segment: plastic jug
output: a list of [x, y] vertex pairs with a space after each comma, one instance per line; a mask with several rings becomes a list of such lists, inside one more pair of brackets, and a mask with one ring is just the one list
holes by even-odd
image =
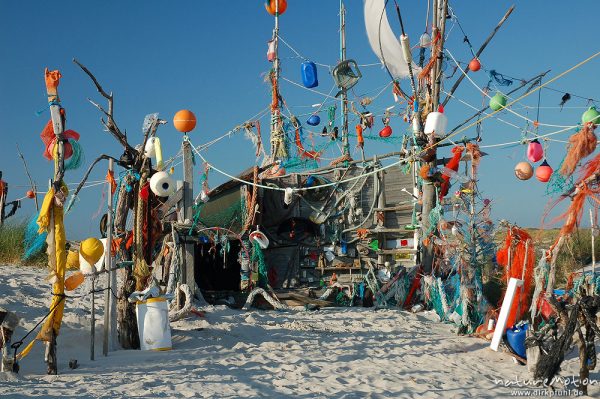
[[318, 82], [317, 69], [315, 63], [310, 61], [306, 61], [301, 64], [301, 69], [302, 79], [303, 83], [306, 88], [313, 88], [318, 86]]

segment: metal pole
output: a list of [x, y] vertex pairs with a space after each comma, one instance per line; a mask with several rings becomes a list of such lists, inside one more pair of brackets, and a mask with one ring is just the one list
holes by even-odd
[[590, 209], [589, 212], [590, 216], [591, 230], [591, 236], [592, 258], [592, 286], [591, 284], [592, 294], [595, 290], [595, 265], [596, 261], [595, 256], [595, 222], [592, 209]]
[[95, 278], [93, 275], [91, 278], [91, 312], [90, 335], [90, 360], [94, 361], [95, 351], [95, 296], [94, 292], [95, 288]]
[[[112, 250], [113, 210], [112, 204], [113, 202], [113, 195], [111, 183], [109, 181], [108, 186], [108, 202], [107, 225], [107, 237], [104, 260], [105, 266], [105, 271], [107, 271], [107, 284], [105, 294], [104, 324], [103, 347], [103, 355], [107, 357], [109, 350], [113, 349], [114, 339], [111, 334], [114, 329], [113, 324], [116, 320], [113, 310], [116, 314], [116, 304], [114, 299], [111, 294], [116, 287], [116, 271], [112, 270]], [[108, 171], [112, 175], [114, 168], [113, 159], [109, 159]]]
[[[350, 153], [349, 147], [348, 130], [348, 114], [347, 91], [344, 89], [341, 96], [341, 106], [343, 119], [342, 124], [342, 137], [343, 155], [346, 155]], [[340, 0], [340, 58], [342, 62], [346, 60], [346, 44], [345, 21], [345, 12], [346, 12], [343, 0]], [[364, 154], [363, 157], [364, 160]]]

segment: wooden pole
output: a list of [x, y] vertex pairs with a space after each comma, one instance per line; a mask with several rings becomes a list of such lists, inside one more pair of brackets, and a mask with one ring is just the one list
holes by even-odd
[[[494, 29], [490, 34], [476, 53], [476, 58], [478, 58], [501, 27], [511, 14], [514, 9], [514, 5], [512, 5], [502, 18]], [[461, 74], [450, 90], [449, 93], [441, 104], [445, 106], [451, 98], [453, 94], [469, 71], [466, 67], [465, 74]]]
[[16, 145], [17, 151], [22, 161], [28, 178], [33, 192], [34, 192], [35, 196], [34, 195], [34, 200], [36, 208], [36, 211], [39, 211], [39, 208], [37, 196], [37, 186], [33, 180], [28, 169], [28, 167], [25, 159], [17, 143]]
[[[59, 71], [49, 71], [46, 67], [45, 76], [47, 95], [52, 123], [55, 136], [56, 155], [55, 162], [53, 185], [55, 194], [60, 192], [64, 175], [64, 153], [65, 155], [63, 132], [64, 134], [64, 121], [57, 89], [61, 76]], [[58, 331], [52, 326], [50, 340], [47, 344], [47, 355], [46, 357], [48, 374], [57, 374], [57, 361], [56, 344]], [[57, 281], [53, 286], [53, 292], [57, 294], [64, 294], [64, 273], [59, 273], [59, 263], [65, 259], [58, 259], [57, 253], [49, 255], [57, 257], [56, 262]], [[59, 245], [65, 245], [66, 239], [63, 228], [62, 233], [53, 228], [54, 240], [56, 246], [55, 251], [61, 250], [66, 252], [65, 248], [58, 248]], [[52, 210], [52, 215], [59, 214], [62, 218], [63, 209], [55, 204]], [[64, 302], [61, 306], [64, 308]]]
[[[347, 91], [343, 88], [341, 98], [341, 108], [343, 120], [342, 121], [342, 139], [343, 155], [348, 155], [350, 152], [349, 148], [348, 127], [348, 112]], [[345, 17], [346, 10], [344, 5], [343, 0], [340, 0], [340, 59], [342, 62], [346, 60], [346, 40]], [[363, 152], [363, 160], [364, 158], [364, 150]]]
[[[2, 185], [1, 184], [2, 189], [0, 192], [0, 225], [1, 227], [4, 223], [5, 215], [5, 209], [6, 201], [8, 193], [8, 184], [4, 181]], [[1, 180], [1, 174], [0, 176], [0, 182]]]
[[[112, 270], [113, 263], [112, 260], [112, 244], [113, 222], [113, 193], [111, 184], [109, 181], [108, 186], [107, 237], [104, 260], [107, 273], [106, 289], [105, 294], [104, 324], [103, 347], [103, 355], [107, 357], [109, 350], [114, 349], [114, 339], [113, 332], [115, 332], [114, 323], [116, 320], [116, 303], [112, 294], [116, 287], [116, 270]], [[114, 173], [114, 164], [112, 159], [109, 159], [108, 173]]]
[[[181, 208], [179, 214], [179, 222], [186, 226], [191, 225], [193, 217], [193, 161], [192, 148], [186, 134], [183, 143], [183, 190], [183, 199], [180, 204]], [[193, 294], [203, 303], [204, 299], [200, 291], [197, 287], [195, 279], [194, 250], [194, 244], [187, 240], [183, 240], [181, 259], [183, 260], [182, 271], [183, 280], [188, 286]]]

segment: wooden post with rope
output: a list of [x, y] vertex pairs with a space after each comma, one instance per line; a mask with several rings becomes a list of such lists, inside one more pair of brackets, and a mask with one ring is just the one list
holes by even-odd
[[[116, 287], [116, 270], [112, 270], [113, 263], [112, 254], [113, 215], [113, 197], [112, 182], [108, 181], [108, 205], [106, 234], [107, 238], [105, 252], [104, 262], [107, 273], [107, 281], [104, 302], [104, 324], [103, 347], [103, 355], [107, 357], [109, 350], [114, 349], [116, 331], [115, 325], [116, 317], [116, 303], [113, 294]], [[114, 164], [112, 159], [109, 159], [108, 174], [112, 176], [114, 172]]]
[[8, 184], [2, 180], [2, 173], [0, 170], [0, 225], [1, 227], [4, 223], [5, 215], [5, 211], [6, 201], [8, 193]]
[[[178, 222], [186, 227], [191, 226], [193, 217], [193, 161], [192, 146], [185, 135], [182, 146], [183, 154], [183, 198], [180, 204], [180, 209], [178, 215]], [[193, 295], [202, 296], [197, 288], [194, 271], [194, 244], [184, 239], [181, 248], [181, 259], [183, 260], [182, 279], [184, 283], [188, 285]]]

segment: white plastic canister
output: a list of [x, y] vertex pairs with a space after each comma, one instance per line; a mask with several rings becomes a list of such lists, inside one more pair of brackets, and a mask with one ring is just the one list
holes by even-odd
[[425, 134], [430, 134], [434, 132], [436, 136], [441, 136], [445, 135], [448, 121], [446, 115], [440, 112], [430, 112], [427, 116], [424, 129]]
[[145, 301], [137, 302], [136, 307], [136, 312], [141, 350], [154, 350], [156, 351], [172, 349], [171, 334], [168, 313], [168, 305], [165, 298], [150, 298]]

